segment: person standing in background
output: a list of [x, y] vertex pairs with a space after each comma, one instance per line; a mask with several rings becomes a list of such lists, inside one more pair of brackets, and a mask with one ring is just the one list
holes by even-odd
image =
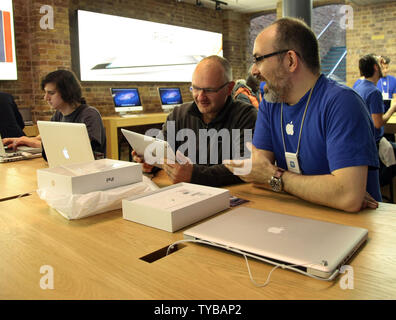
[[380, 63], [382, 71], [383, 77], [378, 80], [377, 85], [378, 89], [382, 92], [382, 95], [383, 99], [391, 99], [396, 96], [396, 79], [393, 75], [389, 75], [389, 70], [390, 58], [386, 56], [380, 56]]

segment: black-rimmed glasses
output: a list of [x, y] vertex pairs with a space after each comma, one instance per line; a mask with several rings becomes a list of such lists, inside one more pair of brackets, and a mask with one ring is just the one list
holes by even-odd
[[190, 91], [194, 93], [198, 93], [202, 91], [202, 92], [206, 94], [211, 94], [216, 93], [218, 92], [228, 84], [231, 82], [226, 82], [221, 86], [217, 88], [203, 88], [197, 87], [193, 85], [190, 87]]
[[283, 50], [271, 53], [264, 55], [256, 57], [258, 56], [255, 56], [253, 57], [254, 63], [257, 63], [263, 60], [272, 56], [284, 53], [290, 50], [291, 49], [286, 49], [284, 50]]

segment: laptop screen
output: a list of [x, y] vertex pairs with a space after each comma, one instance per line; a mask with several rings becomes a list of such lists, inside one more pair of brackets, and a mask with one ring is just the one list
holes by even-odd
[[116, 112], [137, 111], [143, 110], [139, 93], [138, 88], [111, 88], [111, 92]]
[[178, 105], [183, 103], [180, 88], [175, 87], [177, 88], [159, 88], [159, 92], [161, 103], [164, 106], [171, 106]]

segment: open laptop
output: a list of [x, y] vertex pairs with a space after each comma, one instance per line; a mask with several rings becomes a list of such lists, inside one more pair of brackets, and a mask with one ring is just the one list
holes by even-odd
[[37, 123], [43, 146], [44, 147], [48, 162], [50, 168], [58, 166], [91, 161], [94, 160], [94, 156], [91, 145], [86, 126], [84, 123], [72, 123], [48, 121], [37, 121]]
[[22, 160], [30, 159], [40, 157], [41, 155], [41, 148], [34, 148], [23, 146], [19, 146], [16, 152], [9, 148], [5, 149], [7, 148], [3, 145], [2, 139], [0, 134], [0, 163], [11, 162]]
[[159, 87], [158, 90], [160, 98], [162, 110], [165, 112], [171, 112], [175, 107], [179, 106], [183, 103], [182, 96], [180, 89], [181, 88], [175, 87], [171, 88]]
[[264, 258], [273, 262], [292, 266], [308, 274], [325, 279], [332, 279], [338, 274], [339, 268], [347, 262], [361, 245], [367, 240], [368, 231], [365, 229], [326, 222], [244, 207], [240, 207], [223, 214], [184, 231], [184, 238], [208, 241], [230, 248], [234, 248], [243, 252]]

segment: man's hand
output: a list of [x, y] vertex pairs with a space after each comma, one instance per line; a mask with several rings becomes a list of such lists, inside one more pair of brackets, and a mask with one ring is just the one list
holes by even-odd
[[273, 159], [273, 154], [267, 151], [258, 149], [250, 143], [246, 144], [251, 153], [251, 158], [243, 160], [226, 160], [222, 162], [227, 168], [229, 170], [246, 182], [254, 182], [259, 184], [268, 185], [268, 182], [276, 171], [276, 166], [272, 165]]
[[11, 147], [14, 151], [18, 148], [17, 147], [21, 145], [36, 148], [41, 148], [41, 141], [38, 137], [34, 137], [20, 136], [22, 137], [14, 138], [6, 138], [2, 139], [4, 145], [7, 146]]
[[186, 157], [179, 151], [177, 151], [176, 156], [176, 161], [166, 161], [166, 158], [164, 162], [163, 168], [173, 183], [186, 182], [190, 182], [191, 180], [193, 169], [193, 165], [190, 159]]
[[147, 173], [151, 173], [153, 166], [148, 164], [145, 161], [144, 163], [144, 158], [138, 155], [134, 149], [131, 154], [134, 162], [140, 163], [142, 164], [142, 168], [143, 172]]
[[374, 209], [378, 208], [378, 202], [373, 198], [372, 197], [367, 191], [364, 198], [363, 198], [361, 210], [368, 208]]

